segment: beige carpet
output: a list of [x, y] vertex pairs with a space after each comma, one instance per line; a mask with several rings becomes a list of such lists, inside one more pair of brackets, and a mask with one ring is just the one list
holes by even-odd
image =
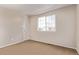
[[17, 44], [9, 46], [4, 48], [0, 48], [0, 54], [3, 55], [77, 55], [77, 54], [76, 50], [71, 49], [67, 48], [65, 48], [53, 45], [47, 44], [42, 43], [30, 40], [28, 41], [27, 41]]

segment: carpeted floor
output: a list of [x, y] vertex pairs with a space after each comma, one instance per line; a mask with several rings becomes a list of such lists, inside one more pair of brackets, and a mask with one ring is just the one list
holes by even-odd
[[17, 44], [13, 45], [3, 48], [0, 48], [0, 55], [77, 55], [77, 54], [76, 50], [71, 49], [67, 48], [61, 47], [54, 45], [47, 44], [34, 41], [30, 40]]

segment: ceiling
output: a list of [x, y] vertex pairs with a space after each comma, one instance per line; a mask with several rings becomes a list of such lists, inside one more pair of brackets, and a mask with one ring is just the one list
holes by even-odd
[[57, 9], [62, 7], [69, 6], [69, 4], [4, 4], [0, 5], [0, 7], [7, 8], [18, 12], [23, 14], [30, 15], [36, 15], [44, 13], [52, 10]]

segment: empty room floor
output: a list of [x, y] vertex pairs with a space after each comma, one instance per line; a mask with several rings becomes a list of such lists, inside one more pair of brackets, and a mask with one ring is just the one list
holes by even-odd
[[76, 50], [67, 48], [61, 47], [54, 45], [52, 45], [44, 43], [34, 41], [30, 40], [26, 41], [25, 41], [21, 43], [9, 46], [8, 47], [0, 48], [0, 55], [77, 55], [77, 54]]

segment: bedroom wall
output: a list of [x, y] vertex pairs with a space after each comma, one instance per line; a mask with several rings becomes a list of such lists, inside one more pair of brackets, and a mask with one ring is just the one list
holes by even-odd
[[[50, 11], [50, 12], [39, 15], [33, 16], [30, 17], [31, 25], [31, 39], [34, 40], [42, 42], [44, 42], [57, 45], [61, 46], [75, 49], [76, 47], [75, 31], [75, 26], [76, 12], [76, 6], [74, 5], [66, 7], [65, 7], [52, 11]], [[55, 14], [56, 16], [56, 32], [43, 32], [37, 31], [37, 19], [39, 16], [48, 15], [52, 15], [50, 14]]]
[[79, 52], [79, 3], [77, 6], [77, 15], [76, 26], [76, 47], [78, 54]]
[[[0, 6], [0, 48], [10, 45], [21, 42], [25, 40], [28, 40], [29, 38], [29, 23], [28, 16], [27, 16], [20, 14], [19, 13], [12, 10], [9, 10], [5, 8], [1, 8]], [[22, 22], [27, 22], [25, 24]], [[24, 26], [26, 27], [23, 27]], [[25, 30], [24, 31], [24, 29], [25, 29]], [[25, 35], [25, 36], [24, 37], [24, 35]]]

